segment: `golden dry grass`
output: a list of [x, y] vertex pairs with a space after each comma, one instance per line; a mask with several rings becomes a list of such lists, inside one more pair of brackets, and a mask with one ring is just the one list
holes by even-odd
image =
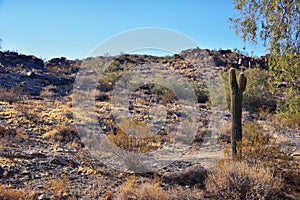
[[3, 200], [32, 200], [33, 198], [34, 193], [33, 191], [29, 191], [24, 189], [12, 189], [3, 185], [0, 185], [0, 199]]
[[136, 181], [136, 176], [132, 176], [128, 178], [128, 179], [124, 184], [119, 187], [118, 191], [117, 200], [167, 200], [168, 198], [167, 192], [163, 190], [160, 186], [161, 182], [156, 179], [155, 179], [151, 182], [145, 183], [138, 185]]

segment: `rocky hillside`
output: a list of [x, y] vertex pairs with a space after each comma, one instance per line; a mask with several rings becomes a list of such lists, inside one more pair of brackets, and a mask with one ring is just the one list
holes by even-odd
[[[267, 69], [265, 57], [253, 58], [228, 50], [211, 51], [196, 48], [184, 51], [177, 55], [162, 57], [143, 55], [123, 55], [112, 57], [88, 58], [84, 60], [69, 60], [65, 58], [54, 58], [46, 62], [34, 56], [23, 55], [13, 52], [0, 52], [0, 179], [2, 183], [0, 195], [8, 192], [22, 199], [26, 197], [36, 199], [134, 199], [133, 195], [149, 195], [158, 194], [157, 199], [189, 199], [215, 199], [205, 189], [205, 179], [217, 160], [223, 157], [223, 151], [230, 144], [230, 114], [226, 106], [214, 106], [209, 93], [215, 92], [216, 96], [220, 91], [210, 91], [206, 80], [211, 80], [220, 73], [232, 67], [242, 70], [252, 68]], [[148, 83], [135, 89], [130, 96], [128, 105], [114, 105], [114, 88], [126, 77], [125, 73], [139, 66], [150, 66], [158, 70], [163, 68], [177, 73], [191, 83], [197, 97], [196, 109], [189, 113], [191, 105], [180, 105], [180, 98], [169, 89], [158, 84]], [[299, 133], [297, 128], [284, 129], [273, 117], [268, 120], [269, 113], [253, 112], [244, 111], [243, 122], [248, 124], [254, 120], [266, 130], [278, 133], [277, 137], [297, 158], [299, 149]], [[97, 86], [87, 94], [80, 93], [82, 88], [76, 87], [76, 80], [84, 66], [89, 65], [84, 71], [83, 75], [97, 74], [95, 66], [102, 60], [110, 60], [109, 65], [97, 80]], [[91, 151], [91, 147], [99, 145], [97, 140], [91, 144], [86, 142], [87, 130], [78, 129], [87, 124], [92, 130], [100, 126], [102, 133], [96, 133], [95, 139], [106, 137], [110, 145], [99, 155]], [[80, 98], [81, 94], [90, 95], [94, 99], [93, 110], [86, 109], [87, 101], [80, 101], [85, 115], [75, 116], [77, 109], [73, 99]], [[191, 113], [196, 116], [195, 127], [190, 127], [181, 123], [193, 120], [186, 117]], [[117, 119], [116, 114], [127, 112], [131, 119]], [[155, 135], [139, 137], [147, 132], [147, 126], [155, 130]], [[152, 69], [145, 68], [140, 75], [146, 77]], [[89, 81], [89, 76], [83, 76], [83, 81]], [[181, 136], [188, 138], [187, 143]], [[111, 147], [118, 149], [112, 152]], [[265, 103], [265, 98], [259, 100]], [[257, 104], [256, 98], [254, 103], [249, 105]], [[193, 134], [188, 131], [195, 130]], [[178, 125], [184, 128], [179, 129]]]
[[[54, 86], [54, 92], [59, 95], [64, 96], [72, 91], [72, 85], [74, 82], [75, 76], [79, 69], [83, 61], [79, 60], [69, 60], [63, 57], [59, 58], [54, 58], [46, 62], [32, 55], [24, 55], [13, 52], [0, 52], [0, 84], [6, 88], [17, 87], [22, 87], [23, 93], [37, 98], [46, 87], [51, 85]], [[180, 55], [176, 55], [164, 58], [144, 55], [123, 55], [115, 58], [115, 62], [121, 65], [135, 65], [147, 63], [160, 63], [164, 64], [168, 63], [175, 68], [185, 68], [181, 65], [189, 65], [195, 58], [199, 58], [200, 54], [204, 55], [213, 61], [213, 66], [223, 69], [227, 69], [230, 67], [234, 67], [238, 69], [244, 69], [254, 67], [259, 67], [263, 69], [267, 69], [266, 61], [266, 57], [257, 58], [253, 58], [228, 50], [211, 51], [206, 49], [205, 50], [197, 49], [192, 49], [181, 52]]]

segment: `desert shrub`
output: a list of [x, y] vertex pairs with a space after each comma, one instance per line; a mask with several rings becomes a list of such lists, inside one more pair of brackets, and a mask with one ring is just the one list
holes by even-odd
[[244, 133], [242, 143], [238, 150], [240, 150], [242, 146], [242, 156], [241, 160], [253, 166], [258, 165], [262, 165], [265, 167], [270, 169], [274, 175], [282, 177], [285, 183], [300, 187], [300, 164], [296, 162], [290, 154], [280, 146], [272, 136], [264, 131], [263, 127], [256, 122], [250, 122], [252, 123], [245, 124], [243, 129]]
[[297, 113], [289, 114], [283, 116], [283, 125], [294, 128], [300, 128], [300, 112]]
[[173, 92], [167, 91], [167, 93], [166, 91], [162, 97], [162, 101], [161, 99], [163, 105], [166, 105], [170, 103], [174, 103], [177, 99], [175, 94]]
[[108, 72], [105, 76], [104, 80], [112, 84], [114, 84], [121, 78], [122, 74], [123, 73], [115, 72], [110, 72], [109, 74]]
[[[161, 142], [152, 136], [149, 131], [145, 129], [145, 124], [142, 123], [144, 122], [138, 122], [134, 120], [122, 119], [120, 123], [121, 128], [117, 127], [111, 130], [108, 136], [108, 139], [115, 145], [122, 149], [126, 150], [126, 151], [143, 153], [148, 151], [152, 149], [156, 149], [159, 147]], [[129, 132], [135, 134], [128, 134]]]
[[[298, 162], [293, 159], [289, 152], [282, 148], [270, 134], [266, 133], [262, 126], [258, 123], [254, 121], [250, 123], [244, 124], [243, 129], [243, 137], [242, 142], [238, 144], [238, 148], [237, 149], [240, 156], [238, 160], [231, 160], [230, 153], [227, 149], [225, 152], [227, 157], [222, 160], [221, 161], [216, 170], [219, 170], [220, 174], [222, 169], [225, 170], [228, 165], [235, 165], [239, 166], [238, 162], [239, 163], [250, 170], [254, 169], [258, 169], [267, 175], [272, 175], [275, 182], [281, 180], [282, 186], [278, 188], [278, 195], [283, 195], [287, 192], [285, 188], [289, 188], [290, 191], [295, 191], [299, 190], [300, 184], [300, 166]], [[213, 175], [209, 175], [212, 182]], [[273, 186], [267, 183], [261, 182], [269, 186]], [[263, 182], [264, 177], [261, 176]], [[241, 182], [237, 184], [245, 184]], [[269, 179], [271, 177], [265, 177]]]
[[154, 85], [149, 85], [151, 93], [157, 94], [158, 95], [162, 95], [169, 90], [164, 86], [159, 84], [152, 84]]
[[160, 185], [162, 183], [157, 179], [153, 179], [150, 183], [148, 182], [143, 183], [138, 185], [135, 176], [132, 176], [128, 178], [128, 179], [124, 184], [119, 187], [118, 192], [117, 199], [120, 200], [166, 200], [168, 199], [167, 194], [162, 188]]
[[34, 198], [30, 195], [30, 191], [26, 191], [22, 189], [12, 189], [7, 187], [3, 185], [0, 185], [0, 199], [3, 200], [29, 200]]
[[114, 61], [110, 63], [108, 67], [107, 67], [105, 71], [110, 73], [112, 72], [123, 71], [126, 67], [126, 66], [119, 63], [119, 62]]
[[[258, 111], [261, 108], [267, 109], [273, 112], [276, 108], [276, 100], [274, 96], [272, 95], [270, 85], [268, 81], [269, 75], [267, 71], [265, 70], [260, 69], [256, 68], [249, 68], [244, 72], [247, 79], [247, 84], [245, 92], [243, 94], [243, 107], [246, 110], [254, 112]], [[228, 109], [230, 106], [230, 90], [228, 76], [228, 72], [223, 72], [221, 76], [224, 82], [225, 89], [226, 93], [227, 105]]]
[[75, 127], [67, 125], [57, 125], [53, 127], [53, 129], [47, 132], [43, 135], [43, 138], [49, 139], [48, 138], [53, 140], [54, 141], [66, 142], [70, 142], [79, 137], [78, 134], [78, 133]]
[[212, 172], [210, 172], [206, 181], [206, 188], [208, 192], [213, 193], [216, 199], [234, 199], [239, 200], [262, 199], [277, 199], [280, 190], [282, 186], [281, 180], [273, 175], [271, 171], [261, 166], [251, 166], [246, 163], [240, 162], [230, 161], [225, 162], [220, 162], [215, 168]]
[[13, 87], [8, 89], [4, 87], [0, 87], [0, 101], [5, 101], [11, 103], [19, 101], [21, 98], [22, 93], [22, 89], [19, 87]]
[[209, 93], [207, 88], [206, 87], [204, 82], [197, 82], [199, 83], [194, 83], [192, 86], [192, 87], [194, 90], [195, 94], [197, 98], [198, 103], [204, 103], [208, 101], [209, 99]]
[[[50, 189], [53, 193], [55, 198], [58, 199], [62, 199], [64, 197], [71, 196], [67, 193], [69, 192], [70, 184], [68, 179], [66, 175], [62, 175], [62, 177], [51, 180], [46, 184], [45, 189]], [[66, 197], [65, 199], [67, 199]]]

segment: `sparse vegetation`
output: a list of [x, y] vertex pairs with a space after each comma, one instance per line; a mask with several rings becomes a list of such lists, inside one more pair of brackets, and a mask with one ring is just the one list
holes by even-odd
[[[238, 14], [232, 18], [230, 20], [237, 35], [240, 35], [244, 42], [249, 42], [256, 45], [260, 38], [262, 44], [266, 47], [269, 53], [268, 58], [269, 71], [271, 75], [270, 81], [272, 85], [272, 90], [281, 95], [285, 94], [283, 99], [278, 99], [279, 106], [277, 107], [279, 112], [290, 113], [298, 113], [300, 109], [299, 93], [300, 89], [299, 78], [300, 70], [299, 63], [300, 47], [299, 49], [300, 37], [300, 4], [299, 0], [280, 1], [278, 0], [263, 0], [259, 1], [251, 0], [234, 0], [233, 3], [234, 7]], [[286, 88], [284, 89], [276, 87], [282, 82], [286, 82]]]
[[16, 102], [20, 100], [21, 100], [21, 95], [22, 89], [19, 87], [13, 87], [8, 89], [4, 87], [1, 86], [0, 89], [0, 101], [5, 101], [10, 103], [10, 104], [14, 102]]
[[224, 150], [227, 156], [223, 159], [219, 161], [214, 170], [210, 173], [206, 182], [206, 186], [208, 190], [216, 195], [216, 198], [233, 199], [281, 199], [290, 193], [296, 192], [300, 186], [300, 167], [298, 162], [294, 160], [286, 150], [282, 148], [270, 134], [266, 133], [260, 125], [256, 122], [252, 122], [244, 125], [244, 134], [242, 142], [238, 144], [238, 153], [242, 148], [242, 155], [238, 160], [230, 158], [229, 149]]
[[34, 192], [33, 191], [31, 192], [27, 190], [27, 191], [24, 189], [12, 189], [6, 186], [2, 185], [0, 185], [0, 199], [5, 200], [31, 200], [35, 199], [33, 197]]
[[240, 162], [228, 161], [219, 163], [213, 171], [209, 175], [206, 182], [206, 187], [208, 191], [214, 194], [215, 199], [234, 199], [238, 200], [265, 199], [279, 199], [279, 193], [282, 187], [282, 184], [280, 178], [274, 177], [271, 171], [261, 166], [251, 166], [246, 163]]
[[[267, 109], [270, 111], [274, 111], [276, 108], [276, 101], [275, 96], [272, 95], [270, 85], [268, 81], [268, 76], [269, 78], [268, 72], [262, 69], [255, 68], [251, 69], [247, 69], [244, 73], [247, 78], [247, 87], [243, 95], [243, 108], [248, 111], [255, 112], [259, 111], [259, 109], [264, 108], [262, 109]], [[225, 87], [227, 101], [227, 105], [229, 108], [230, 102], [230, 91], [228, 83], [228, 73], [223, 71], [222, 76]]]
[[152, 182], [148, 183], [147, 182], [139, 185], [136, 183], [136, 179], [134, 175], [128, 178], [128, 179], [119, 189], [119, 193], [117, 199], [120, 200], [168, 200], [167, 192], [162, 189], [160, 185], [161, 184], [160, 180], [155, 179], [154, 178]]
[[[230, 112], [224, 108], [211, 109], [210, 105], [219, 105], [224, 102], [222, 91], [218, 84], [208, 89], [201, 76], [194, 72], [195, 68], [173, 56], [161, 57], [122, 55], [116, 62], [112, 62], [104, 74], [98, 78], [96, 89], [88, 90], [90, 82], [88, 76], [83, 78], [81, 91], [77, 94], [66, 93], [72, 86], [67, 84], [75, 77], [74, 67], [78, 70], [79, 64], [64, 58], [51, 60], [46, 67], [51, 77], [46, 81], [37, 78], [37, 85], [24, 83], [22, 90], [27, 90], [32, 86], [37, 87], [37, 93], [31, 94], [30, 98], [22, 101], [23, 97], [20, 91], [3, 87], [0, 100], [0, 177], [6, 185], [0, 186], [0, 199], [93, 199], [161, 200], [210, 199], [299, 199], [300, 175], [296, 149], [298, 144], [292, 146], [287, 139], [289, 135], [297, 135], [299, 131], [299, 114], [273, 114], [276, 107], [275, 99], [281, 97], [271, 94], [271, 86], [268, 82], [269, 72], [258, 68], [247, 69], [243, 71], [248, 80], [247, 87], [243, 95], [245, 114], [242, 119], [244, 132], [242, 141], [237, 142], [237, 151], [242, 155], [237, 159], [232, 159], [230, 148], [226, 149], [226, 156], [213, 167], [213, 162], [222, 156], [222, 149], [231, 142], [230, 135]], [[172, 79], [159, 80], [161, 84], [146, 84], [136, 89], [130, 97], [128, 105], [112, 106], [111, 97], [117, 80], [124, 81], [124, 72], [134, 64], [154, 61], [172, 68], [172, 70], [180, 72], [191, 84], [191, 88], [182, 88], [182, 84], [172, 84]], [[197, 98], [200, 118], [197, 122], [199, 137], [191, 138], [198, 142], [180, 144], [177, 139], [184, 141], [188, 132], [186, 113], [182, 110], [189, 106], [181, 107], [179, 98], [188, 100], [192, 96]], [[100, 126], [103, 131], [94, 135], [98, 136], [107, 136], [108, 140], [117, 148], [98, 157], [97, 152], [89, 151], [89, 145], [83, 142], [94, 130], [79, 129], [86, 125], [93, 127]], [[234, 61], [238, 62], [239, 53], [231, 54], [229, 49], [216, 52], [207, 52], [218, 60], [220, 72], [223, 63]], [[159, 163], [159, 175], [153, 177], [151, 173], [146, 172], [148, 163], [142, 160], [148, 156], [154, 159], [149, 161], [153, 168]], [[157, 151], [171, 161], [165, 165], [155, 161]], [[111, 167], [116, 162], [126, 165], [125, 171], [118, 171]], [[96, 101], [92, 109], [85, 109], [86, 97]], [[116, 118], [113, 112], [115, 108], [122, 112], [127, 112], [125, 117]], [[222, 75], [229, 95], [228, 73], [223, 71]], [[84, 108], [79, 110], [71, 99], [75, 97], [83, 100], [78, 102]], [[217, 140], [213, 147], [216, 152], [205, 149], [211, 146], [210, 137]], [[27, 82], [35, 80], [35, 76], [29, 73]], [[91, 66], [87, 74], [94, 74], [96, 70]], [[221, 126], [210, 126], [212, 119]], [[180, 157], [171, 155], [176, 151], [180, 152]], [[79, 133], [85, 133], [81, 143]], [[95, 58], [93, 65], [103, 58]], [[150, 128], [158, 128], [154, 135]], [[203, 152], [208, 157], [198, 158]], [[62, 67], [56, 66], [55, 62], [61, 62]], [[19, 65], [14, 70], [21, 70], [23, 66]], [[278, 142], [279, 136], [286, 140]], [[271, 118], [277, 127], [272, 127]], [[211, 135], [212, 132], [221, 133], [218, 135]], [[99, 145], [96, 140], [92, 145]], [[110, 156], [119, 159], [114, 161]], [[231, 105], [228, 98], [226, 104]], [[26, 188], [33, 188], [33, 192]], [[170, 90], [172, 85], [175, 91]], [[235, 63], [235, 67], [240, 67]]]
[[45, 133], [43, 136], [46, 139], [51, 139], [55, 141], [66, 142], [71, 142], [76, 138], [78, 138], [78, 134], [76, 128], [72, 126], [64, 125], [55, 125], [53, 129]]

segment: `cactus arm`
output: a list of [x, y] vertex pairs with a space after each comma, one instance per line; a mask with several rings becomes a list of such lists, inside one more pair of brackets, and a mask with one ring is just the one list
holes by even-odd
[[237, 93], [238, 89], [238, 85], [236, 80], [236, 76], [235, 69], [233, 68], [231, 68], [229, 72], [229, 79], [231, 91], [233, 93]]
[[240, 73], [239, 75], [238, 82], [239, 87], [242, 93], [243, 92], [244, 92], [246, 88], [247, 80], [244, 73]]

